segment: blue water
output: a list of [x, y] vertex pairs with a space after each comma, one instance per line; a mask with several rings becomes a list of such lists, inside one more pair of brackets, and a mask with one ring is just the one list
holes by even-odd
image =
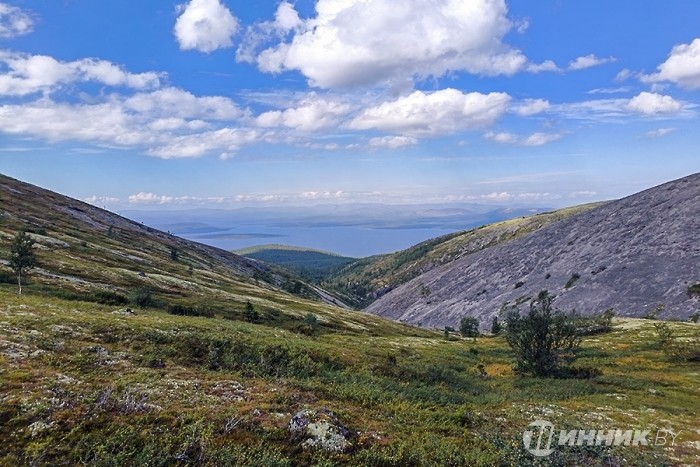
[[173, 233], [187, 239], [229, 250], [264, 244], [284, 244], [325, 250], [351, 257], [362, 257], [392, 252], [404, 249], [426, 240], [457, 231], [453, 229], [426, 228], [422, 229], [378, 229], [359, 227], [276, 227], [247, 225], [245, 228], [201, 234]]

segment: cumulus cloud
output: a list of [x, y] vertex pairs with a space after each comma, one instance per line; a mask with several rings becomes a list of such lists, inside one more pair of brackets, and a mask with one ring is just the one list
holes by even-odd
[[603, 58], [596, 57], [593, 53], [588, 55], [579, 57], [569, 63], [568, 69], [573, 71], [585, 69], [609, 63], [615, 62], [617, 60], [613, 57]]
[[562, 133], [544, 133], [538, 132], [524, 137], [508, 132], [501, 132], [497, 133], [493, 132], [488, 132], [483, 135], [488, 140], [503, 144], [515, 144], [527, 146], [540, 146], [560, 139], [565, 135]]
[[34, 24], [34, 21], [28, 13], [17, 7], [4, 3], [0, 3], [0, 37], [8, 39], [27, 34], [32, 32]]
[[414, 137], [433, 136], [453, 133], [459, 131], [479, 128], [490, 125], [505, 112], [511, 99], [509, 95], [502, 93], [483, 94], [475, 92], [466, 94], [450, 88], [430, 93], [416, 91], [409, 95], [363, 110], [350, 124], [351, 128], [363, 130], [374, 129], [390, 131]]
[[641, 92], [640, 94], [631, 99], [627, 105], [627, 109], [649, 115], [664, 113], [674, 113], [678, 112], [683, 108], [682, 104], [674, 99], [670, 96], [647, 92]]
[[696, 89], [700, 88], [700, 38], [696, 38], [689, 44], [684, 44], [676, 45], [672, 50], [667, 60], [657, 67], [658, 72], [650, 75], [643, 75], [639, 78], [646, 83], [654, 83], [666, 81], [672, 82], [689, 89]]
[[95, 82], [109, 86], [123, 86], [136, 89], [146, 89], [159, 87], [163, 77], [161, 73], [149, 72], [136, 74], [127, 72], [121, 67], [108, 61], [89, 58], [68, 62], [61, 62], [49, 56], [41, 55], [32, 55], [4, 51], [0, 53], [0, 95], [22, 96], [39, 92], [50, 92], [62, 86], [78, 82]]
[[407, 136], [386, 136], [384, 137], [377, 137], [370, 139], [369, 146], [373, 148], [382, 148], [395, 149], [408, 146], [416, 145], [419, 141], [415, 138]]
[[236, 59], [241, 62], [255, 63], [258, 51], [265, 43], [274, 40], [281, 41], [285, 39], [290, 32], [295, 31], [302, 27], [304, 23], [299, 16], [293, 5], [286, 1], [284, 1], [279, 4], [275, 14], [275, 20], [256, 23], [247, 27], [244, 37], [236, 52]]
[[238, 108], [230, 99], [217, 96], [198, 97], [177, 88], [167, 88], [149, 92], [144, 92], [129, 96], [110, 95], [100, 103], [75, 103], [57, 102], [47, 96], [32, 102], [0, 105], [0, 131], [5, 133], [40, 137], [52, 141], [78, 141], [122, 147], [142, 147], [149, 154], [164, 158], [179, 157], [197, 157], [215, 151], [224, 156], [229, 156], [243, 145], [255, 141], [258, 133], [245, 127], [247, 113]]
[[532, 63], [527, 66], [527, 71], [532, 73], [551, 72], [559, 72], [563, 71], [556, 65], [556, 63], [551, 60], [545, 60], [543, 63], [537, 64]]
[[543, 99], [526, 99], [519, 104], [513, 107], [513, 111], [517, 114], [521, 116], [529, 116], [543, 112], [549, 109], [551, 105], [547, 100]]
[[178, 88], [168, 87], [151, 92], [138, 93], [125, 99], [124, 104], [127, 109], [141, 114], [158, 118], [168, 118], [214, 120], [222, 121], [231, 120], [241, 117], [244, 113], [231, 99], [219, 96], [197, 96]]
[[[255, 61], [261, 71], [275, 73], [288, 70], [297, 70], [307, 77], [311, 85], [326, 88], [344, 88], [363, 85], [394, 84], [423, 78], [442, 76], [451, 71], [462, 71], [483, 75], [512, 75], [525, 67], [527, 59], [521, 52], [506, 45], [502, 39], [514, 26], [507, 17], [507, 8], [504, 0], [474, 0], [467, 2], [452, 0], [436, 0], [429, 2], [410, 0], [399, 2], [391, 0], [318, 0], [314, 17], [301, 21], [292, 13], [290, 5], [285, 1], [283, 13], [278, 9], [275, 23], [294, 31], [291, 38], [282, 40], [259, 53], [252, 53], [250, 43], [239, 49], [238, 60]], [[252, 37], [259, 41], [259, 34]]]
[[178, 5], [179, 16], [174, 27], [173, 31], [181, 50], [197, 50], [201, 52], [208, 53], [218, 49], [232, 47], [232, 37], [237, 31], [239, 26], [238, 21], [227, 7], [218, 0], [191, 0], [188, 4]]
[[313, 131], [337, 125], [340, 117], [348, 113], [351, 107], [348, 104], [320, 97], [313, 92], [300, 101], [296, 107], [287, 109], [282, 111], [276, 110], [265, 112], [260, 115], [256, 118], [256, 123], [262, 127], [284, 127], [306, 131]]

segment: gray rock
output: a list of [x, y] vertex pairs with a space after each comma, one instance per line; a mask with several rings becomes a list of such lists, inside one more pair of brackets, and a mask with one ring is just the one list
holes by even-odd
[[485, 329], [504, 304], [522, 303], [545, 289], [556, 295], [555, 306], [567, 310], [574, 309], [584, 314], [596, 314], [612, 308], [621, 316], [641, 317], [661, 306], [660, 319], [686, 319], [700, 307], [700, 297], [689, 295], [687, 287], [700, 282], [700, 173], [644, 191], [550, 225], [521, 238], [468, 255], [430, 271], [402, 285], [369, 306], [367, 311], [390, 318], [429, 327], [458, 326], [459, 320], [466, 315], [477, 317]]
[[301, 441], [301, 446], [305, 448], [316, 448], [331, 452], [346, 452], [352, 445], [348, 438], [350, 435], [350, 431], [340, 423], [336, 416], [330, 411], [326, 409], [320, 409], [318, 410], [303, 410], [293, 415], [288, 424], [288, 429], [293, 440]]

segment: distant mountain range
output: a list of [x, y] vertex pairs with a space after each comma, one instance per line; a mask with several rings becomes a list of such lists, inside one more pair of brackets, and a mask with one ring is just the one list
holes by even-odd
[[[476, 316], [484, 325], [505, 306], [525, 302], [545, 289], [556, 295], [555, 306], [591, 315], [612, 308], [620, 315], [638, 317], [657, 315], [665, 319], [684, 319], [700, 309], [700, 298], [696, 292], [700, 277], [700, 174], [695, 174], [613, 202], [569, 212], [561, 219], [551, 223], [552, 217], [533, 216], [528, 221], [531, 233], [515, 227], [513, 235], [508, 235], [507, 222], [485, 227], [486, 231], [496, 228], [495, 235], [479, 235], [479, 229], [469, 233], [476, 241], [469, 243], [465, 254], [439, 257], [427, 242], [426, 252], [409, 259], [414, 271], [421, 263], [425, 269], [422, 274], [409, 273], [403, 276], [411, 279], [399, 286], [391, 280], [401, 268], [379, 269], [376, 263], [363, 273], [370, 278], [378, 270], [384, 281], [372, 282], [376, 294], [378, 284], [385, 283], [391, 290], [369, 305], [367, 311], [386, 317], [425, 326], [456, 326], [463, 316]], [[401, 255], [386, 258], [385, 262], [397, 262]], [[427, 253], [441, 260], [426, 262]]]

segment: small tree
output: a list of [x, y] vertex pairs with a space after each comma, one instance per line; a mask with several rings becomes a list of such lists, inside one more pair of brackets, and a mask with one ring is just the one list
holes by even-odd
[[480, 335], [479, 330], [479, 323], [478, 319], [470, 316], [464, 316], [460, 321], [460, 334], [464, 337], [471, 337], [475, 339]]
[[492, 320], [491, 333], [495, 336], [500, 334], [501, 330], [502, 327], [500, 322], [499, 321], [497, 316], [494, 316]]
[[572, 319], [559, 310], [553, 310], [552, 305], [553, 297], [546, 291], [541, 291], [537, 298], [531, 301], [528, 314], [523, 316], [516, 308], [508, 312], [505, 322], [506, 326], [506, 341], [515, 352], [517, 361], [516, 368], [519, 372], [531, 374], [535, 376], [543, 377], [555, 375], [560, 369], [563, 361], [573, 361], [576, 352], [580, 344], [580, 338]]
[[11, 247], [11, 254], [9, 264], [17, 276], [18, 286], [18, 294], [21, 295], [22, 289], [22, 276], [27, 274], [29, 270], [35, 267], [36, 263], [36, 257], [34, 253], [33, 248], [35, 241], [24, 231], [20, 231], [16, 236]]
[[259, 321], [260, 317], [258, 313], [250, 301], [246, 301], [245, 312], [245, 317], [248, 322], [255, 323]]

